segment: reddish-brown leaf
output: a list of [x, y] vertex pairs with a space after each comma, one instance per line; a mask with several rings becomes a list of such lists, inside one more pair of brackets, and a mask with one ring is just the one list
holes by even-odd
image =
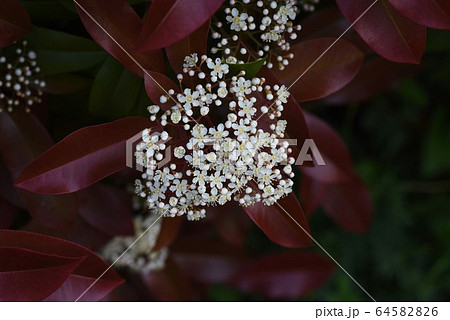
[[[21, 231], [16, 231], [4, 230], [0, 232], [0, 246], [32, 251], [45, 255], [58, 256], [67, 259], [77, 259], [84, 258], [69, 274], [69, 276], [61, 286], [49, 296], [46, 294], [43, 298], [49, 301], [75, 301], [82, 293], [86, 289], [108, 268], [108, 265], [91, 251], [77, 244], [67, 241], [51, 237], [33, 233]], [[80, 301], [98, 301], [102, 299], [113, 289], [122, 283], [122, 280], [111, 268], [88, 292]], [[29, 288], [33, 288], [33, 284], [29, 283], [25, 288], [19, 288], [18, 292], [20, 293]], [[1, 285], [1, 288], [10, 289]], [[38, 280], [34, 279], [31, 282]]]
[[176, 239], [182, 225], [185, 220], [183, 216], [173, 218], [171, 217], [166, 217], [162, 218], [161, 229], [157, 240], [153, 248], [154, 251], [158, 250], [162, 248], [170, 246]]
[[46, 298], [60, 287], [75, 269], [84, 259], [84, 257], [71, 257], [47, 254], [22, 248], [12, 247], [5, 247], [0, 244], [0, 301], [19, 301], [23, 302], [32, 301], [40, 301]]
[[79, 215], [89, 224], [93, 227], [109, 235], [116, 236], [127, 236], [134, 235], [134, 227], [132, 221], [131, 203], [127, 200], [122, 190], [114, 187], [100, 184], [97, 184], [89, 188], [81, 191], [77, 193], [77, 198], [79, 202]]
[[412, 20], [424, 26], [439, 29], [450, 29], [450, 2], [447, 0], [389, 0], [390, 3], [402, 14]]
[[316, 182], [307, 175], [303, 175], [301, 178], [300, 193], [300, 198], [302, 206], [304, 209], [305, 215], [309, 218], [312, 214], [321, 204], [326, 191], [323, 184]]
[[98, 251], [113, 237], [93, 227], [83, 220], [81, 217], [78, 216], [74, 225], [70, 230], [62, 230], [54, 229], [41, 225], [36, 220], [32, 220], [22, 228], [22, 230], [51, 236], [67, 240], [83, 246], [93, 251]]
[[393, 88], [404, 78], [415, 76], [419, 71], [421, 67], [414, 65], [409, 65], [394, 63], [386, 60], [378, 56], [375, 56], [364, 63], [359, 73], [350, 84], [338, 92], [326, 98], [325, 102], [329, 104], [338, 105], [344, 105], [364, 101]]
[[251, 262], [241, 270], [237, 272], [237, 275], [232, 279], [231, 284], [243, 291], [250, 293], [256, 293], [261, 294], [273, 299], [288, 298], [295, 298], [307, 294], [323, 285], [332, 275], [334, 268], [330, 260], [317, 254], [305, 252], [287, 252], [268, 255]]
[[7, 201], [4, 198], [0, 197], [0, 229], [8, 229], [13, 223], [18, 209]]
[[25, 9], [21, 3], [17, 0], [2, 0], [0, 3], [0, 47], [6, 47], [10, 45], [27, 34], [31, 31], [31, 22]]
[[42, 154], [24, 170], [16, 182], [16, 186], [33, 192], [47, 194], [60, 194], [74, 192], [87, 187], [107, 176], [126, 168], [126, 142], [145, 128], [149, 127], [150, 122], [147, 118], [135, 117], [128, 117], [113, 122], [81, 129], [73, 133]]
[[[305, 112], [304, 115], [313, 140], [317, 147], [326, 165], [319, 165], [313, 155], [311, 155], [316, 165], [313, 167], [308, 167], [303, 164], [300, 167], [303, 172], [313, 178], [313, 179], [325, 182], [337, 182], [346, 181], [354, 176], [352, 162], [348, 150], [345, 144], [332, 128], [327, 125], [324, 121], [310, 114]], [[308, 153], [312, 153], [310, 149]]]
[[175, 243], [171, 248], [173, 259], [184, 272], [197, 282], [206, 284], [211, 283], [222, 283], [227, 281], [233, 276], [235, 272], [246, 260], [245, 253], [240, 249], [218, 241], [214, 238], [208, 237], [194, 236], [196, 237], [184, 237]]
[[[374, 51], [389, 60], [402, 63], [419, 63], [426, 47], [426, 27], [421, 26], [410, 20], [401, 14], [389, 4], [387, 0], [379, 0], [362, 18], [355, 23], [354, 28], [358, 33]], [[372, 0], [336, 0], [341, 11], [348, 20], [353, 23], [375, 2]]]
[[228, 242], [228, 243], [237, 247], [242, 247], [247, 239], [250, 230], [251, 222], [242, 207], [241, 207], [235, 202], [231, 202], [223, 206], [211, 207], [208, 211], [208, 216], [212, 216], [213, 224], [219, 235], [223, 240]]
[[291, 87], [289, 90], [293, 95], [297, 101], [306, 101], [319, 99], [327, 96], [339, 90], [349, 83], [357, 74], [361, 66], [364, 59], [364, 54], [357, 48], [349, 42], [342, 39], [335, 43], [324, 56], [317, 60], [333, 43], [337, 39], [333, 38], [318, 38], [302, 42], [292, 47], [292, 52], [294, 56], [289, 65], [286, 69], [282, 71], [275, 68], [274, 73], [286, 86]]
[[[141, 67], [147, 70], [152, 70], [163, 73], [165, 72], [165, 63], [163, 54], [161, 50], [146, 53], [138, 52], [136, 49], [143, 22], [139, 17], [131, 6], [124, 0], [76, 0], [77, 9], [84, 25], [94, 40], [119, 61], [130, 71], [137, 75], [143, 77], [144, 73]], [[135, 63], [138, 62], [140, 66]]]
[[243, 208], [246, 212], [255, 223], [273, 242], [286, 247], [295, 248], [309, 246], [312, 244], [309, 234], [309, 227], [303, 211], [295, 195], [291, 193], [287, 196], [279, 200], [278, 203], [271, 206], [266, 206], [260, 203]]
[[351, 232], [360, 233], [367, 232], [371, 224], [373, 213], [373, 208], [371, 196], [367, 188], [359, 177], [355, 176], [351, 181], [344, 183], [328, 184], [307, 178], [302, 183], [302, 198], [306, 208], [308, 208], [307, 214], [311, 214], [316, 209], [318, 205], [322, 205], [326, 213], [338, 224], [347, 231]]
[[190, 280], [179, 266], [170, 259], [166, 263], [165, 269], [158, 271], [150, 272], [142, 275], [142, 280], [156, 298], [160, 301], [189, 301], [193, 299], [192, 295], [193, 289]]
[[[28, 164], [39, 154], [53, 144], [52, 140], [45, 129], [37, 119], [31, 114], [23, 112], [16, 112], [9, 114], [4, 112], [0, 114], [0, 148], [3, 158], [12, 178], [17, 179], [19, 175]], [[73, 225], [77, 211], [75, 199], [72, 195], [57, 196], [44, 196], [31, 193], [24, 190], [20, 190], [20, 195], [24, 203], [26, 208], [35, 219], [39, 220], [40, 223], [53, 228], [68, 229]]]
[[0, 153], [0, 197], [7, 199], [9, 203], [19, 208], [24, 209], [24, 205], [22, 200], [19, 194], [13, 184], [10, 173], [1, 155], [1, 150]]
[[195, 1], [189, 0], [154, 0], [150, 9], [141, 34], [142, 43], [140, 49], [147, 51], [166, 47], [179, 41], [195, 31], [208, 21], [219, 8], [225, 0], [199, 0]]

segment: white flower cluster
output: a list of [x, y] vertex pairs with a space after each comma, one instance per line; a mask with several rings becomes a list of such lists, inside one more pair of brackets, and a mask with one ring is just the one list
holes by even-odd
[[[228, 78], [229, 66], [219, 59], [213, 60], [204, 56], [199, 60], [196, 54], [185, 58], [184, 72], [192, 77], [197, 76], [205, 84], [198, 84], [194, 90], [185, 87], [182, 93], [169, 92], [159, 100], [163, 103], [173, 103], [172, 107], [161, 115], [161, 124], [166, 130], [159, 134], [152, 135], [150, 130], [145, 130], [142, 137], [143, 141], [137, 148], [136, 157], [138, 163], [146, 167], [146, 171], [136, 183], [136, 193], [146, 200], [149, 209], [166, 216], [187, 215], [188, 220], [197, 220], [204, 217], [208, 206], [223, 205], [233, 199], [245, 207], [259, 201], [269, 206], [282, 197], [292, 192], [293, 178], [292, 166], [294, 159], [288, 155], [292, 151], [286, 141], [282, 141], [287, 123], [279, 118], [289, 96], [285, 86], [271, 86], [265, 83], [265, 78], [246, 79], [244, 72]], [[183, 143], [171, 143], [174, 158], [169, 166], [158, 168], [158, 161], [162, 159], [162, 151], [168, 147], [169, 132], [178, 132], [181, 126], [184, 137], [171, 137]], [[215, 108], [214, 115], [222, 115], [224, 121], [215, 125], [209, 117], [210, 108]], [[160, 106], [155, 105], [148, 107], [153, 121], [161, 110]], [[181, 84], [184, 75], [178, 75]]]
[[[163, 248], [157, 251], [152, 251], [155, 245], [161, 229], [161, 220], [156, 221], [158, 216], [151, 214], [144, 218], [137, 216], [134, 221], [135, 229], [135, 236], [125, 237], [114, 237], [102, 250], [101, 255], [107, 262], [114, 263], [117, 267], [128, 268], [134, 271], [142, 271], [146, 272], [159, 270], [164, 268], [168, 253], [168, 248]], [[144, 236], [134, 243], [136, 239], [140, 237], [145, 232]], [[119, 256], [125, 252], [125, 254], [118, 260]], [[146, 230], [153, 224], [153, 225], [147, 232]]]
[[37, 75], [40, 71], [36, 61], [36, 53], [33, 51], [28, 51], [26, 41], [23, 41], [21, 47], [16, 48], [12, 56], [0, 56], [0, 113], [4, 110], [11, 112], [17, 107], [23, 107], [28, 113], [30, 107], [37, 103], [41, 102], [41, 97], [43, 93], [41, 89], [45, 87], [45, 82], [38, 79]]
[[[262, 58], [267, 55], [266, 63], [269, 70], [276, 63], [279, 69], [283, 70], [289, 63], [289, 60], [293, 58], [293, 54], [289, 52], [291, 47], [289, 40], [295, 40], [297, 37], [297, 31], [301, 30], [301, 26], [293, 24], [298, 12], [297, 4], [298, 0], [244, 0], [240, 1], [234, 0], [229, 0], [230, 7], [225, 8], [226, 21], [216, 21], [215, 26], [218, 30], [213, 29], [212, 37], [219, 40], [216, 47], [212, 48], [211, 52], [215, 54], [221, 51], [225, 59], [232, 57], [238, 57], [238, 62], [243, 63], [246, 59], [246, 54], [253, 55], [253, 58]], [[229, 31], [224, 28], [224, 24], [229, 26]]]

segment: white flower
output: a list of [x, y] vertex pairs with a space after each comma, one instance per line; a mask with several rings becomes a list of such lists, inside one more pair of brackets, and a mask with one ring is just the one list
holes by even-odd
[[179, 179], [175, 179], [173, 182], [173, 184], [170, 188], [170, 191], [175, 192], [175, 193], [177, 197], [181, 197], [187, 190], [187, 180], [184, 180], [184, 179], [180, 181]]
[[289, 98], [290, 94], [287, 90], [286, 86], [284, 85], [283, 84], [277, 92], [278, 100], [279, 100], [283, 103], [287, 103], [287, 99]]
[[252, 117], [256, 112], [256, 108], [253, 107], [253, 102], [249, 100], [242, 100], [244, 101], [239, 101], [238, 104], [241, 109], [239, 110], [238, 115], [241, 117], [245, 117], [251, 119]]
[[217, 92], [217, 94], [220, 98], [224, 98], [228, 95], [228, 91], [226, 87], [220, 87]]
[[229, 132], [228, 131], [224, 131], [225, 129], [224, 123], [223, 125], [222, 123], [218, 125], [217, 129], [213, 128], [211, 128], [209, 129], [209, 133], [212, 137], [213, 139], [211, 140], [218, 140], [228, 136]]
[[248, 138], [248, 133], [251, 129], [251, 127], [247, 125], [243, 119], [241, 119], [240, 118], [239, 123], [233, 123], [232, 128], [235, 130], [234, 133], [237, 138], [237, 140], [242, 141]]
[[287, 121], [285, 120], [279, 120], [276, 125], [276, 129], [275, 130], [278, 135], [282, 136], [284, 133], [287, 125]]
[[228, 58], [227, 56], [226, 63], [229, 64], [236, 64], [238, 62], [237, 58], [233, 57], [234, 56], [229, 56]]
[[[134, 220], [135, 235], [126, 237], [114, 237], [101, 251], [101, 256], [107, 261], [111, 263], [115, 263], [118, 268], [128, 268], [137, 272], [147, 272], [160, 270], [164, 268], [166, 260], [168, 256], [168, 249], [165, 247], [156, 251], [153, 250], [157, 242], [161, 229], [161, 224], [162, 220], [157, 220], [158, 216], [154, 214], [150, 214], [144, 218], [138, 215]], [[135, 242], [139, 237], [140, 241]]]
[[186, 152], [185, 148], [181, 146], [179, 146], [174, 149], [174, 155], [175, 157], [180, 159], [184, 157]]
[[200, 103], [197, 99], [199, 98], [199, 92], [197, 91], [192, 92], [192, 90], [188, 88], [184, 90], [184, 95], [180, 93], [177, 97], [179, 102], [184, 104], [184, 107], [186, 110], [191, 109], [192, 106], [196, 107], [200, 105]]
[[205, 184], [205, 180], [207, 176], [207, 171], [203, 170], [204, 171], [196, 170], [195, 170], [193, 174], [194, 176], [193, 180], [191, 181], [195, 184], [199, 184], [197, 185], [204, 186]]
[[191, 68], [195, 67], [198, 61], [198, 55], [195, 53], [194, 53], [189, 56], [187, 56], [184, 58], [184, 62], [183, 67], [186, 68]]
[[181, 112], [179, 110], [176, 110], [172, 111], [172, 112], [170, 117], [173, 123], [176, 124], [180, 122], [182, 118]]
[[233, 82], [233, 86], [231, 90], [239, 97], [243, 97], [251, 93], [251, 81], [246, 79], [242, 77], [239, 77], [237, 81], [238, 82]]
[[221, 78], [226, 74], [229, 72], [229, 66], [226, 64], [222, 64], [222, 62], [220, 58], [217, 58], [214, 63], [211, 59], [207, 64], [208, 68], [209, 68], [213, 71], [211, 71], [211, 76]]
[[215, 188], [222, 189], [223, 187], [223, 182], [225, 182], [226, 181], [225, 176], [221, 175], [221, 173], [220, 171], [216, 171], [215, 174], [209, 177], [210, 185], [211, 188]]
[[285, 6], [281, 6], [277, 14], [278, 18], [277, 22], [281, 24], [286, 24], [290, 18], [290, 20], [295, 20], [296, 16], [296, 12], [294, 8], [291, 3], [289, 3]]
[[261, 39], [264, 41], [269, 42], [273, 42], [277, 41], [281, 39], [281, 33], [280, 31], [272, 30], [268, 32], [261, 35]]
[[230, 24], [231, 22], [231, 27], [230, 25], [231, 30], [239, 31], [248, 29], [247, 28], [247, 24], [245, 20], [248, 18], [248, 14], [244, 12], [240, 14], [239, 11], [235, 8], [233, 8], [231, 12], [231, 16], [227, 16], [226, 19]]
[[157, 114], [159, 112], [160, 108], [158, 105], [152, 105], [148, 107], [148, 111], [152, 114]]

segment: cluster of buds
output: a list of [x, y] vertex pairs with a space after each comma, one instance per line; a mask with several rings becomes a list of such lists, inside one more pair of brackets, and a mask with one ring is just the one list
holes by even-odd
[[11, 48], [15, 51], [10, 55], [0, 56], [0, 113], [4, 110], [11, 112], [17, 107], [23, 108], [29, 113], [30, 107], [37, 103], [41, 103], [42, 89], [46, 84], [37, 77], [40, 71], [36, 61], [36, 52], [27, 50], [27, 42], [23, 41], [20, 47], [15, 46]]
[[[120, 268], [127, 268], [133, 271], [142, 271], [146, 272], [164, 269], [166, 260], [168, 256], [168, 248], [163, 248], [156, 251], [153, 250], [161, 230], [161, 222], [156, 215], [149, 215], [145, 218], [138, 216], [134, 219], [135, 235], [128, 237], [115, 237], [103, 248], [101, 254], [104, 259]], [[136, 240], [140, 237], [139, 241]]]
[[[292, 166], [294, 159], [288, 155], [292, 152], [287, 142], [282, 140], [288, 122], [279, 119], [289, 96], [285, 86], [271, 85], [267, 84], [264, 78], [246, 79], [244, 70], [233, 76], [228, 76], [230, 68], [228, 64], [219, 59], [213, 60], [203, 55], [199, 60], [195, 54], [185, 58], [184, 74], [177, 75], [182, 89], [184, 76], [200, 78], [201, 82], [194, 89], [186, 88], [178, 95], [172, 90], [161, 96], [160, 103], [171, 104], [170, 108], [163, 112], [159, 105], [153, 105], [148, 108], [153, 121], [158, 115], [165, 131], [152, 135], [150, 130], [145, 130], [136, 151], [136, 158], [139, 164], [147, 168], [140, 180], [136, 181], [136, 193], [146, 200], [149, 209], [165, 216], [174, 216], [187, 215], [188, 220], [197, 220], [204, 217], [208, 206], [222, 205], [233, 200], [244, 206], [260, 202], [270, 206], [281, 198], [292, 192], [293, 176]], [[168, 147], [170, 139], [175, 161], [162, 168], [158, 167], [158, 161], [162, 159], [162, 151]], [[215, 108], [214, 115], [222, 115], [223, 121], [215, 125], [209, 117], [210, 108]], [[178, 132], [182, 127], [185, 138], [170, 136], [168, 132]]]
[[256, 1], [246, 0], [229, 0], [229, 7], [225, 7], [225, 21], [217, 20], [213, 25], [212, 38], [218, 40], [217, 45], [210, 50], [214, 54], [221, 53], [224, 58], [231, 63], [236, 56], [236, 62], [243, 63], [246, 61], [266, 57], [267, 68], [272, 69], [275, 63], [281, 71], [289, 64], [289, 60], [293, 58], [293, 54], [289, 52], [291, 48], [290, 41], [297, 39], [297, 32], [301, 30], [301, 26], [294, 23], [298, 13], [298, 0], [260, 0]]

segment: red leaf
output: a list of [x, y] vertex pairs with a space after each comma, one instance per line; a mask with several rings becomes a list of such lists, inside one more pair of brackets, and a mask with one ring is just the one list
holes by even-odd
[[206, 284], [215, 283], [222, 283], [229, 280], [246, 259], [244, 252], [238, 248], [225, 244], [209, 237], [195, 236], [197, 237], [185, 237], [181, 240], [175, 243], [171, 248], [173, 259], [191, 278], [197, 282]]
[[232, 280], [231, 284], [243, 291], [251, 293], [259, 293], [273, 299], [288, 298], [295, 298], [309, 293], [323, 285], [330, 277], [334, 269], [333, 264], [327, 259], [314, 253], [302, 252], [287, 252], [269, 255], [258, 259], [243, 268]]
[[[143, 25], [142, 21], [131, 6], [124, 0], [76, 0], [77, 9], [84, 25], [94, 40], [108, 52], [118, 60], [130, 71], [142, 77], [144, 74], [143, 70], [136, 64], [135, 59], [145, 70], [152, 70], [165, 73], [165, 63], [163, 54], [161, 50], [148, 53], [143, 53], [136, 50], [138, 43], [138, 39]], [[101, 29], [96, 22], [100, 23]], [[131, 55], [133, 59], [128, 56]]]
[[[207, 54], [207, 41], [210, 25], [209, 19], [206, 23], [197, 30], [183, 39], [167, 47], [165, 51], [168, 57], [170, 63], [172, 67], [176, 73], [183, 73], [183, 68], [184, 58], [189, 55], [196, 53], [200, 59], [201, 55]], [[186, 80], [190, 79], [189, 76]]]
[[310, 180], [306, 183], [309, 185], [304, 187], [311, 190], [309, 198], [305, 198], [305, 202], [309, 202], [320, 203], [331, 218], [344, 229], [350, 232], [360, 233], [367, 232], [371, 224], [373, 210], [372, 201], [368, 190], [360, 178], [354, 177], [350, 182], [335, 184], [325, 184], [318, 181]]
[[160, 103], [160, 99], [161, 95], [167, 95], [168, 90], [172, 89], [176, 92], [180, 91], [178, 87], [171, 79], [164, 75], [156, 72], [149, 72], [150, 76], [146, 74], [144, 78], [145, 80], [145, 87], [147, 94], [151, 101], [161, 107], [161, 109], [165, 111], [169, 109], [176, 104], [170, 97], [168, 100], [165, 104]]
[[315, 181], [306, 175], [301, 176], [300, 195], [301, 203], [304, 210], [305, 214], [308, 219], [317, 208], [321, 205], [325, 192], [324, 184], [318, 183], [320, 182]]
[[151, 291], [156, 298], [160, 301], [188, 301], [192, 300], [192, 290], [191, 284], [181, 268], [169, 259], [166, 263], [164, 270], [150, 272], [142, 275], [142, 279], [146, 285]]
[[[79, 245], [63, 240], [47, 236], [21, 231], [15, 231], [5, 230], [0, 232], [0, 246], [33, 251], [43, 255], [59, 256], [68, 259], [72, 258], [79, 259], [82, 257], [86, 258], [71, 272], [69, 277], [59, 289], [46, 299], [50, 301], [75, 301], [88, 286], [92, 284], [109, 266], [104, 262], [91, 251]], [[123, 282], [120, 278], [111, 268], [88, 292], [81, 300], [84, 301], [98, 301], [102, 299], [113, 289]], [[28, 286], [33, 287], [32, 283], [28, 283]], [[2, 285], [0, 288], [7, 288]], [[36, 262], [40, 262], [39, 258]], [[38, 280], [34, 279], [31, 282]]]
[[78, 216], [74, 225], [70, 230], [60, 230], [49, 228], [40, 224], [35, 220], [31, 220], [28, 224], [21, 228], [22, 230], [52, 236], [58, 238], [64, 239], [69, 241], [74, 242], [87, 248], [93, 251], [97, 251], [101, 249], [110, 239], [111, 241], [112, 236], [106, 234], [97, 229], [94, 228]]
[[182, 224], [185, 220], [185, 218], [181, 216], [179, 217], [166, 217], [162, 218], [161, 229], [157, 240], [153, 248], [153, 252], [169, 246], [176, 240]]
[[391, 62], [377, 56], [365, 62], [358, 74], [350, 84], [335, 94], [325, 99], [325, 103], [336, 105], [342, 105], [364, 101], [369, 99], [396, 86], [403, 78], [414, 76], [418, 73], [420, 67], [413, 65], [405, 65]]
[[25, 9], [21, 3], [17, 0], [2, 0], [0, 3], [0, 47], [6, 47], [10, 45], [27, 34], [31, 31], [31, 22]]
[[[12, 178], [16, 179], [25, 167], [40, 153], [53, 144], [52, 140], [45, 129], [33, 115], [25, 112], [15, 112], [11, 114], [4, 113], [0, 113], [0, 147], [5, 163], [9, 170]], [[77, 209], [74, 197], [70, 195], [60, 196], [45, 196], [33, 194], [22, 189], [19, 193], [31, 215], [41, 223], [49, 227], [55, 228], [66, 229], [70, 228], [74, 223]]]
[[0, 198], [0, 229], [8, 229], [13, 223], [18, 209], [1, 197]]
[[[335, 43], [327, 53], [311, 67], [311, 66], [332, 44], [336, 40], [333, 38], [318, 38], [302, 42], [292, 47], [292, 52], [294, 56], [290, 63], [289, 67], [282, 71], [273, 69], [275, 74], [288, 88], [295, 82], [295, 83], [289, 90], [294, 96], [296, 101], [306, 101], [319, 99], [329, 95], [339, 90], [349, 83], [357, 74], [361, 66], [364, 59], [364, 54], [348, 41], [342, 39]], [[296, 80], [303, 74], [303, 75], [297, 82]]]
[[326, 165], [317, 165], [313, 167], [300, 166], [302, 172], [316, 180], [327, 182], [338, 182], [347, 181], [354, 175], [352, 163], [346, 145], [338, 135], [322, 120], [312, 115], [305, 112], [304, 115], [313, 140], [317, 147]]
[[208, 209], [208, 216], [211, 216], [213, 220], [213, 224], [216, 230], [222, 239], [226, 241], [230, 244], [239, 247], [243, 246], [248, 237], [251, 223], [244, 210], [235, 202], [231, 202], [223, 206], [212, 207]]
[[354, 45], [365, 54], [372, 52], [370, 48], [353, 29], [349, 30], [344, 34], [344, 33], [348, 28], [350, 24], [342, 15], [337, 6], [327, 6], [316, 11], [311, 15], [302, 20], [302, 28], [301, 32], [302, 36], [297, 42], [300, 42], [309, 39], [327, 37], [339, 38], [340, 36]]
[[389, 0], [389, 2], [403, 15], [421, 25], [428, 27], [439, 29], [450, 29], [450, 2], [447, 0]]
[[67, 257], [40, 253], [36, 251], [18, 248], [0, 246], [0, 301], [40, 301], [44, 299], [59, 288], [74, 270], [84, 259], [84, 257]]
[[87, 189], [79, 192], [77, 196], [80, 203], [79, 213], [82, 218], [93, 227], [109, 235], [118, 236], [125, 236], [134, 235], [134, 227], [132, 221], [131, 204], [127, 202], [122, 191], [119, 189], [105, 185], [97, 184]]
[[150, 125], [149, 119], [137, 117], [128, 117], [113, 122], [81, 129], [73, 133], [58, 143], [41, 155], [26, 168], [16, 182], [16, 186], [34, 192], [46, 194], [60, 194], [74, 192], [87, 187], [107, 176], [126, 168], [126, 141]]
[[146, 20], [144, 24], [141, 39], [143, 39], [140, 49], [147, 51], [166, 47], [179, 41], [195, 31], [208, 21], [221, 6], [224, 0], [199, 0], [195, 1], [189, 0], [154, 0], [150, 9]]
[[13, 180], [12, 180], [8, 169], [1, 155], [1, 150], [0, 152], [0, 197], [7, 199], [9, 203], [19, 208], [24, 209], [24, 205], [22, 200], [19, 194], [16, 189], [13, 185]]
[[[403, 16], [388, 3], [387, 0], [379, 0], [354, 26], [354, 28], [373, 50], [387, 59], [395, 62], [406, 63], [419, 63], [426, 47], [426, 28], [417, 24]], [[356, 21], [363, 13], [367, 9], [373, 4], [374, 0], [337, 0], [337, 4], [344, 15], [350, 22]]]
[[271, 206], [266, 206], [260, 203], [244, 208], [246, 212], [259, 228], [274, 242], [280, 245], [293, 248], [309, 246], [312, 244], [311, 239], [308, 235], [310, 233], [308, 224], [301, 207], [295, 195], [291, 193], [287, 196], [279, 200], [278, 203]]

